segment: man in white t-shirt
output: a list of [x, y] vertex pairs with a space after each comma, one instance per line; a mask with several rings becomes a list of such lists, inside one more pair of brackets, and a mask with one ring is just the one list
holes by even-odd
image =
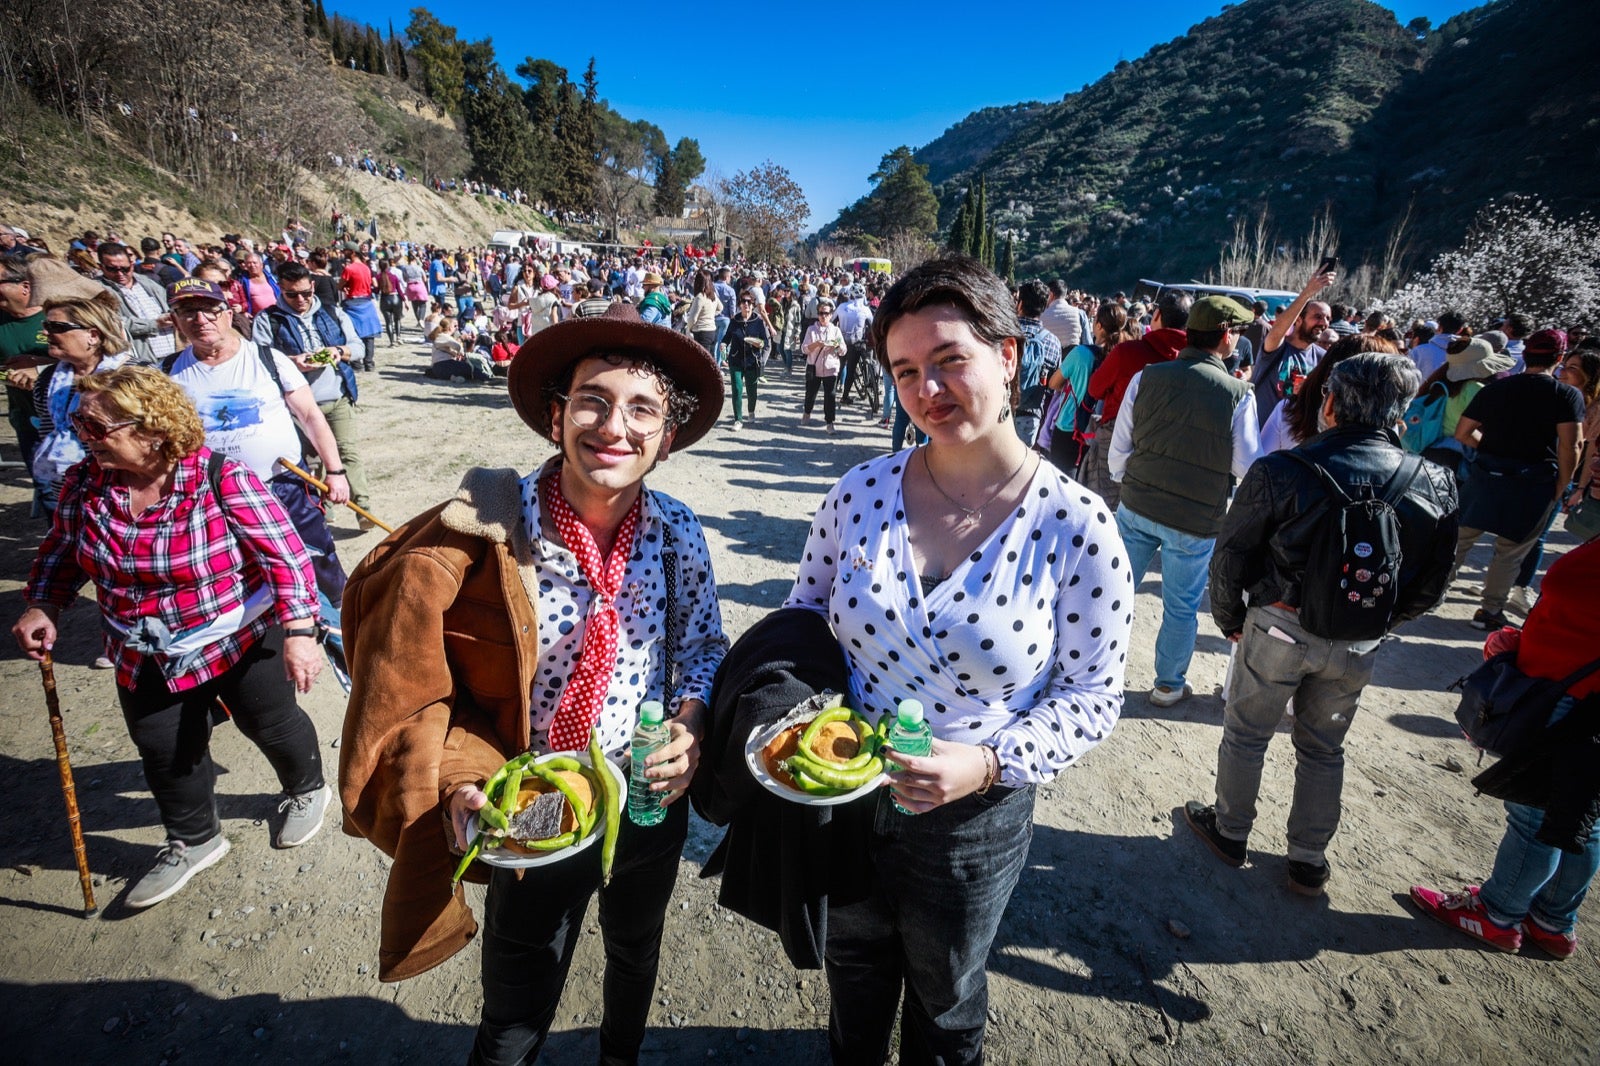
[[[297, 423], [324, 464], [328, 500], [340, 504], [350, 500], [350, 486], [334, 436], [301, 371], [287, 356], [244, 339], [232, 328], [232, 315], [219, 285], [192, 277], [179, 280], [167, 290], [173, 317], [189, 345], [163, 365], [165, 370], [192, 398], [200, 414], [208, 448], [249, 466], [283, 505], [312, 558], [319, 588], [333, 608], [339, 607], [346, 578], [320, 505], [297, 476], [281, 468], [279, 457], [299, 462], [302, 452]], [[270, 358], [277, 380], [266, 364]]]

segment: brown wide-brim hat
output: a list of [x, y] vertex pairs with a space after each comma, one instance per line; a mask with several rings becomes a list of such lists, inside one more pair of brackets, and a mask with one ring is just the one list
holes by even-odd
[[539, 435], [549, 440], [552, 430], [546, 386], [565, 377], [570, 369], [586, 357], [619, 354], [659, 366], [678, 387], [698, 400], [695, 412], [684, 425], [677, 427], [672, 450], [681, 450], [702, 438], [719, 419], [723, 401], [723, 380], [711, 355], [697, 342], [669, 328], [643, 322], [634, 307], [618, 301], [600, 316], [570, 319], [541, 330], [526, 341], [513, 358], [508, 373], [508, 389], [516, 411]]

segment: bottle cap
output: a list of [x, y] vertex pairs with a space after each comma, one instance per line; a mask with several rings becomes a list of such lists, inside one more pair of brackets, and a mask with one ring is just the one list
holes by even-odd
[[920, 701], [913, 699], [906, 699], [899, 702], [897, 712], [897, 719], [900, 724], [909, 727], [919, 725], [924, 721], [924, 708]]
[[664, 720], [664, 708], [662, 702], [652, 700], [642, 702], [640, 706], [640, 720], [644, 723], [650, 725], [658, 725]]

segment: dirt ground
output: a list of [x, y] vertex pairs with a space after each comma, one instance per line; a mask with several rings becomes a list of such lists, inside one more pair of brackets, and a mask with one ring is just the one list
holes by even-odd
[[[1497, 803], [1471, 793], [1473, 753], [1454, 727], [1446, 685], [1473, 665], [1481, 637], [1466, 624], [1487, 551], [1480, 549], [1445, 604], [1388, 643], [1349, 739], [1344, 821], [1329, 854], [1335, 870], [1326, 899], [1310, 902], [1285, 891], [1283, 822], [1292, 787], [1292, 745], [1282, 734], [1270, 750], [1250, 864], [1238, 871], [1217, 863], [1180, 823], [1184, 800], [1211, 797], [1227, 644], [1205, 617], [1192, 673], [1197, 696], [1166, 711], [1148, 704], [1160, 575], [1147, 579], [1138, 601], [1126, 707], [1118, 728], [1086, 761], [1040, 793], [1031, 859], [1001, 927], [991, 960], [990, 1056], [995, 1063], [1594, 1063], [1600, 1051], [1595, 907], [1579, 923], [1583, 946], [1570, 962], [1484, 950], [1410, 910], [1405, 891], [1414, 881], [1455, 886], [1486, 876], [1503, 823]], [[81, 602], [65, 615], [58, 678], [101, 916], [84, 920], [37, 669], [6, 644], [0, 663], [0, 765], [7, 801], [0, 825], [0, 1042], [12, 1062], [452, 1062], [464, 1059], [480, 1003], [476, 947], [397, 987], [376, 981], [377, 918], [386, 862], [372, 846], [329, 828], [301, 849], [273, 851], [268, 838], [276, 785], [262, 756], [231, 727], [215, 732], [220, 802], [233, 853], [171, 900], [140, 914], [119, 905], [129, 881], [144, 872], [162, 835], [107, 674], [89, 670], [98, 638], [94, 606]], [[692, 504], [709, 531], [728, 633], [735, 637], [785, 598], [816, 502], [841, 472], [887, 447], [887, 434], [858, 407], [846, 409], [838, 435], [799, 425], [800, 377], [765, 380], [760, 421], [735, 435], [724, 426], [656, 471], [652, 483]], [[669, 919], [646, 1063], [742, 1060], [805, 1064], [826, 1061], [827, 986], [818, 972], [794, 972], [773, 935], [718, 907], [717, 885], [698, 876], [721, 831], [695, 820]], [[501, 387], [427, 382], [416, 345], [380, 350], [381, 371], [362, 380], [361, 428], [377, 513], [397, 522], [450, 495], [470, 465], [533, 467], [549, 453], [517, 420]], [[592, 912], [544, 1060], [556, 1065], [594, 1061], [601, 954]], [[44, 524], [31, 517], [20, 472], [0, 471], [0, 582], [9, 621], [21, 610], [18, 591]], [[334, 766], [344, 699], [326, 675], [305, 702]], [[335, 521], [347, 567], [380, 541], [343, 512]]]

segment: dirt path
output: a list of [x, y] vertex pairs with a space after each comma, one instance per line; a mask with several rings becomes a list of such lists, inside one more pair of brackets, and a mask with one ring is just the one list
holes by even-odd
[[[1164, 712], [1146, 703], [1158, 603], [1152, 578], [1139, 598], [1126, 712], [1115, 732], [1083, 765], [1042, 791], [1030, 863], [1003, 923], [991, 963], [991, 1060], [1000, 1063], [1593, 1063], [1600, 1043], [1595, 907], [1579, 925], [1584, 947], [1567, 963], [1484, 951], [1412, 912], [1403, 897], [1413, 880], [1453, 886], [1485, 876], [1503, 823], [1496, 803], [1471, 795], [1471, 753], [1453, 726], [1444, 686], [1474, 663], [1479, 636], [1467, 626], [1472, 568], [1443, 608], [1388, 645], [1350, 738], [1343, 827], [1329, 854], [1335, 870], [1327, 899], [1311, 903], [1285, 892], [1283, 821], [1292, 785], [1292, 747], [1282, 735], [1270, 751], [1251, 865], [1235, 872], [1215, 862], [1174, 817], [1186, 799], [1211, 796], [1226, 644], [1206, 619], [1193, 673], [1198, 697]], [[300, 850], [274, 852], [267, 838], [275, 785], [263, 759], [233, 728], [216, 732], [220, 803], [233, 854], [162, 906], [134, 915], [116, 902], [161, 839], [108, 674], [93, 671], [96, 612], [82, 602], [66, 615], [58, 675], [102, 917], [83, 921], [37, 672], [6, 644], [0, 667], [0, 763], [9, 802], [0, 823], [0, 1042], [13, 1062], [456, 1062], [464, 1057], [479, 1004], [476, 948], [399, 987], [378, 984], [374, 948], [386, 863], [373, 847], [329, 829]], [[709, 531], [729, 634], [736, 636], [785, 597], [815, 503], [840, 472], [881, 450], [888, 437], [858, 408], [847, 409], [836, 437], [798, 426], [799, 376], [766, 381], [761, 420], [738, 435], [723, 429], [659, 469], [651, 482], [694, 506]], [[695, 821], [670, 918], [646, 1063], [726, 1059], [805, 1064], [825, 1061], [826, 986], [819, 973], [794, 972], [773, 935], [716, 906], [716, 884], [697, 877], [721, 831]], [[450, 495], [470, 465], [532, 467], [549, 453], [524, 430], [500, 388], [426, 382], [418, 348], [380, 349], [381, 373], [363, 379], [362, 424], [377, 513], [397, 522]], [[591, 915], [546, 1056], [554, 1064], [594, 1061], [600, 949]], [[15, 471], [0, 479], [0, 576], [8, 624], [20, 610], [16, 593], [41, 532]], [[326, 678], [306, 701], [332, 765], [344, 702]], [[379, 541], [338, 517], [347, 567]]]

